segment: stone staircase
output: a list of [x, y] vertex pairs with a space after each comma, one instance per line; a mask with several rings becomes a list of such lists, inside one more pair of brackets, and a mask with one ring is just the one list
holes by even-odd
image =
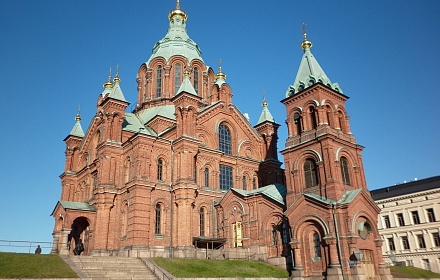
[[137, 258], [121, 257], [86, 256], [70, 256], [66, 261], [77, 273], [81, 278], [85, 278], [93, 280], [105, 280], [103, 279], [126, 280], [138, 279], [147, 280], [158, 280], [158, 279], [142, 260]]

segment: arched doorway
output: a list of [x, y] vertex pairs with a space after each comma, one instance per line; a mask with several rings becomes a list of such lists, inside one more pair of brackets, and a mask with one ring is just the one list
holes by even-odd
[[84, 250], [82, 254], [86, 255], [90, 252], [88, 252], [89, 236], [89, 223], [86, 217], [77, 217], [73, 222], [71, 226], [71, 230], [68, 236], [68, 245], [69, 255], [72, 255], [75, 247], [80, 241], [82, 242], [84, 246]]

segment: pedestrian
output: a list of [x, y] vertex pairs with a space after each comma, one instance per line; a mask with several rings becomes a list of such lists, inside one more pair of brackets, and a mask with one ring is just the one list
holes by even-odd
[[41, 254], [42, 250], [39, 244], [38, 246], [35, 250], [35, 254]]
[[81, 239], [79, 239], [79, 241], [76, 245], [74, 251], [73, 249], [74, 255], [80, 255], [84, 250], [84, 246]]

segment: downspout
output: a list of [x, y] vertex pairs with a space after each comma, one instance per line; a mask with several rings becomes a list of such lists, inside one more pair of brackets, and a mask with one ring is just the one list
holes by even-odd
[[174, 171], [174, 155], [173, 140], [171, 140], [171, 175], [170, 173], [171, 181], [169, 186], [170, 196], [170, 204], [171, 202], [170, 209], [170, 238], [169, 253], [169, 257], [172, 258], [173, 256], [173, 221], [174, 209], [173, 192], [172, 187], [173, 189]]
[[341, 249], [339, 232], [337, 223], [336, 212], [336, 202], [335, 202], [331, 205], [333, 205], [333, 217], [334, 221], [335, 231], [337, 242], [337, 249], [338, 253], [339, 261], [341, 267], [341, 271], [343, 279], [345, 279], [344, 268], [342, 258], [342, 254]]

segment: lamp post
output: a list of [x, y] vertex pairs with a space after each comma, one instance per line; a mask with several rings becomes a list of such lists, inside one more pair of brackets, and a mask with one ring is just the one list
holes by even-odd
[[354, 253], [354, 255], [356, 259], [356, 266], [362, 259], [363, 255], [362, 250], [361, 252], [358, 248]]
[[393, 265], [395, 265], [397, 258], [397, 256], [393, 253], [395, 252], [391, 252], [391, 254], [389, 256], [390, 260], [391, 260]]

